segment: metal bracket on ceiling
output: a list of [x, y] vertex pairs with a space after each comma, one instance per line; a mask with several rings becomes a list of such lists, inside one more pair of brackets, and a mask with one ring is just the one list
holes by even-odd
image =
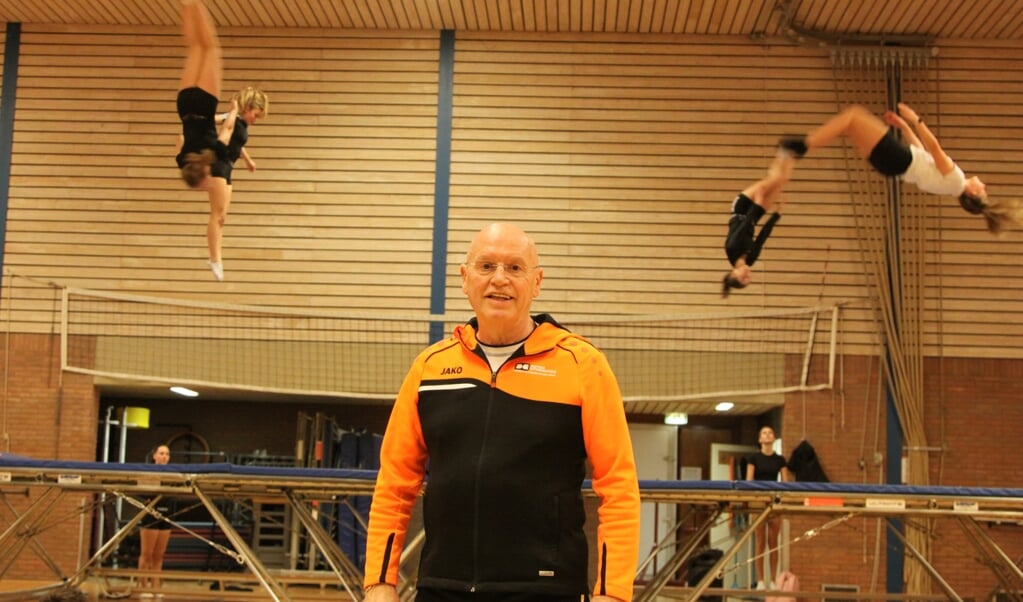
[[795, 16], [801, 0], [777, 0], [773, 8], [779, 19], [778, 28], [786, 38], [798, 45], [832, 50], [834, 56], [835, 51], [875, 49], [878, 56], [883, 56], [886, 50], [893, 57], [913, 56], [918, 57], [937, 56], [938, 48], [934, 45], [935, 37], [930, 35], [890, 34], [849, 34], [810, 29], [796, 22]]

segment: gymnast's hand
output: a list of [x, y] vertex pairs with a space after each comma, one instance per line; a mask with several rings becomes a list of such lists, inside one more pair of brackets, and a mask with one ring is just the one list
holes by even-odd
[[892, 111], [886, 111], [884, 114], [885, 122], [889, 125], [897, 128], [902, 129], [907, 127], [907, 122], [898, 114]]
[[918, 114], [910, 107], [905, 103], [900, 102], [897, 107], [898, 109], [898, 114], [908, 122], [912, 124], [918, 124], [920, 121]]

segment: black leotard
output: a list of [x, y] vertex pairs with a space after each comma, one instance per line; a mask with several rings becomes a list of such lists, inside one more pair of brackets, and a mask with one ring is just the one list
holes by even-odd
[[757, 259], [776, 222], [780, 219], [780, 214], [774, 213], [760, 230], [759, 236], [754, 237], [755, 226], [765, 212], [764, 208], [745, 195], [740, 193], [733, 202], [732, 215], [729, 221], [729, 230], [725, 244], [725, 248], [729, 261], [733, 266], [743, 255], [747, 265], [752, 266]]

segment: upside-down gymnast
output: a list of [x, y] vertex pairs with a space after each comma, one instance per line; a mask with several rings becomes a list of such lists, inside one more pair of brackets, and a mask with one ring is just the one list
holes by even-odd
[[[724, 278], [722, 284], [722, 296], [727, 297], [732, 288], [743, 289], [751, 282], [752, 276], [751, 270], [774, 226], [780, 218], [782, 188], [789, 179], [795, 161], [790, 152], [780, 149], [768, 171], [768, 175], [741, 191], [733, 201], [728, 233], [725, 244], [726, 255], [733, 268]], [[771, 217], [761, 228], [758, 234], [754, 236], [756, 225], [767, 211], [772, 211]]]
[[[263, 116], [267, 107], [267, 98], [261, 91], [250, 88], [243, 89], [231, 102], [230, 110], [223, 116], [218, 130], [216, 110], [221, 89], [223, 66], [222, 52], [213, 22], [201, 0], [185, 0], [182, 5], [182, 23], [187, 52], [177, 98], [177, 110], [183, 126], [176, 158], [183, 179], [190, 188], [206, 191], [211, 207], [207, 226], [208, 264], [218, 282], [224, 279], [222, 259], [222, 232], [231, 198], [231, 170], [235, 160], [243, 156], [250, 170], [255, 170], [255, 164], [244, 149], [247, 138], [247, 127]], [[242, 121], [238, 121], [240, 110]]]
[[[883, 121], [863, 107], [856, 105], [846, 108], [803, 138], [796, 137], [782, 138], [781, 145], [800, 157], [810, 151], [828, 144], [841, 135], [846, 136], [859, 155], [868, 161], [876, 171], [886, 176], [896, 176], [931, 194], [957, 196], [962, 208], [971, 214], [984, 216], [989, 231], [998, 234], [1007, 228], [1023, 226], [1023, 212], [1018, 201], [994, 201], [988, 197], [985, 184], [976, 176], [967, 178], [962, 170], [943, 149], [936, 137], [915, 111], [905, 103], [899, 103], [896, 111], [885, 112]], [[893, 126], [901, 132], [903, 140], [899, 140], [889, 126]]]
[[223, 215], [229, 202], [230, 191], [226, 179], [211, 173], [216, 162], [227, 158], [227, 145], [233, 133], [238, 110], [234, 102], [218, 132], [216, 121], [216, 110], [222, 82], [222, 52], [212, 20], [201, 0], [184, 0], [182, 7], [182, 29], [187, 51], [177, 97], [177, 110], [182, 123], [182, 133], [176, 158], [183, 179], [190, 188], [206, 191], [210, 202], [210, 215], [207, 228], [210, 267], [217, 281], [224, 279], [220, 251]]

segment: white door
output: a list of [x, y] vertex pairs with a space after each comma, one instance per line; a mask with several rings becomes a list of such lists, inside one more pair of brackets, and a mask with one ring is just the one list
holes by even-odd
[[[676, 480], [678, 476], [678, 426], [639, 423], [629, 425], [639, 479]], [[673, 530], [676, 519], [676, 505], [663, 503], [642, 503], [641, 508], [640, 579], [648, 579], [671, 558], [675, 551], [673, 544], [658, 550], [659, 545], [674, 542]]]
[[[710, 468], [712, 480], [742, 480], [746, 476], [733, 474], [733, 470], [738, 471], [739, 459], [758, 450], [754, 446], [713, 443], [711, 447]], [[752, 564], [747, 561], [752, 557], [750, 545], [746, 545], [730, 562], [725, 568], [723, 586], [727, 588], [742, 588], [749, 587], [752, 573]], [[710, 546], [724, 551], [730, 549], [737, 537], [741, 535], [746, 523], [739, 519], [733, 521], [730, 512], [722, 513], [720, 520], [710, 531]]]

